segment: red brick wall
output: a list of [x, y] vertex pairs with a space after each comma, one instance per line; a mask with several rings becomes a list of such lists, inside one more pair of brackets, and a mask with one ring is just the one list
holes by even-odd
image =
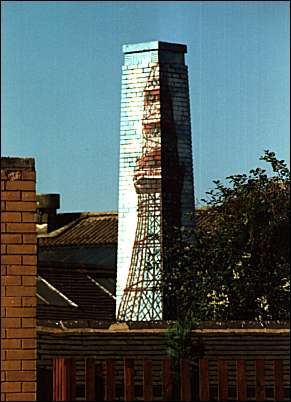
[[36, 401], [36, 283], [37, 261], [36, 216], [35, 181], [34, 160], [29, 158], [1, 158], [1, 401]]

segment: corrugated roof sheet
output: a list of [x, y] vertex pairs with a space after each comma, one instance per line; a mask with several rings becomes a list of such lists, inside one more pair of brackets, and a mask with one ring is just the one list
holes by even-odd
[[[60, 292], [68, 298], [72, 302], [78, 306], [73, 308], [71, 305], [64, 306], [60, 306], [56, 298], [50, 297], [49, 304], [38, 303], [37, 310], [37, 319], [99, 319], [103, 320], [114, 319], [115, 315], [115, 305], [114, 290], [112, 296], [112, 284], [107, 290], [104, 282], [99, 283], [99, 273], [90, 270], [78, 269], [73, 269], [69, 267], [65, 270], [63, 266], [59, 267], [55, 265], [54, 266], [41, 267], [41, 277], [56, 289], [56, 292]], [[42, 297], [47, 298], [47, 289], [44, 290], [38, 283], [38, 292]]]
[[38, 237], [39, 245], [45, 247], [70, 246], [87, 246], [100, 245], [117, 244], [118, 218], [117, 213], [84, 213], [77, 219], [61, 228], [54, 231], [46, 235], [41, 235]]

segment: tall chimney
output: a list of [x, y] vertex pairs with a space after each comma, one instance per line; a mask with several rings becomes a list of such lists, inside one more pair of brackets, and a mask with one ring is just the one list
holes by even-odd
[[160, 285], [161, 272], [167, 265], [165, 258], [170, 245], [174, 227], [192, 226], [189, 215], [194, 209], [194, 193], [188, 81], [187, 67], [183, 58], [187, 50], [185, 45], [155, 41], [146, 43], [123, 45], [124, 63], [122, 70], [120, 156], [119, 193], [119, 218], [117, 284], [117, 319], [122, 320], [143, 321], [175, 318], [162, 293]]

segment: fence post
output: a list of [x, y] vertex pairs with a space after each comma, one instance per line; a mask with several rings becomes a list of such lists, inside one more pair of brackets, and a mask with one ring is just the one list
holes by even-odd
[[58, 401], [58, 392], [59, 382], [57, 382], [58, 372], [58, 360], [54, 359], [53, 362], [53, 401]]
[[133, 401], [134, 399], [134, 360], [132, 359], [125, 358], [124, 361], [124, 393], [125, 401]]
[[105, 381], [104, 383], [103, 369], [102, 371], [103, 364], [101, 363], [96, 364], [95, 362], [95, 400], [99, 401], [103, 401], [104, 399], [105, 392], [104, 385]]
[[275, 360], [273, 361], [274, 381], [274, 400], [277, 401], [282, 401], [284, 398], [283, 379], [283, 364], [282, 360]]
[[228, 367], [228, 362], [225, 360], [219, 360], [218, 363], [218, 376], [219, 380], [218, 389], [218, 400], [221, 401], [227, 401], [228, 399], [228, 371], [227, 373]]
[[42, 368], [38, 368], [37, 373], [37, 400], [44, 401], [49, 401], [53, 400], [53, 371], [52, 369]]
[[191, 374], [190, 363], [189, 359], [184, 358], [180, 360], [180, 392], [181, 400], [184, 401], [191, 401]]
[[199, 359], [199, 395], [200, 401], [208, 401], [209, 399], [209, 388], [208, 369], [208, 359]]
[[115, 388], [114, 369], [114, 363], [112, 359], [107, 359], [105, 363], [106, 365], [106, 371], [105, 390], [105, 400], [107, 401], [111, 401], [115, 399]]
[[245, 365], [245, 361], [243, 360], [237, 360], [236, 363], [236, 371], [237, 399], [239, 401], [244, 401], [247, 399], [246, 392], [246, 384]]
[[255, 361], [256, 371], [256, 400], [259, 401], [263, 401], [266, 399], [265, 394], [265, 390], [264, 361], [263, 359], [258, 359]]
[[170, 358], [164, 358], [163, 361], [163, 399], [164, 401], [168, 401], [172, 400], [173, 387], [172, 362]]
[[153, 399], [152, 384], [152, 361], [150, 360], [144, 360], [143, 375], [143, 396], [145, 401], [150, 401]]
[[76, 399], [76, 390], [77, 386], [76, 375], [76, 369], [75, 360], [71, 359], [71, 364], [72, 364], [70, 372], [69, 371], [71, 378], [71, 382], [72, 386], [70, 392], [70, 401], [75, 401]]
[[69, 358], [58, 358], [53, 360], [53, 401], [74, 401], [76, 396], [76, 380], [75, 363], [73, 359]]
[[96, 397], [96, 388], [95, 390], [96, 378], [95, 359], [91, 358], [86, 358], [85, 363], [85, 400], [88, 401], [95, 401]]

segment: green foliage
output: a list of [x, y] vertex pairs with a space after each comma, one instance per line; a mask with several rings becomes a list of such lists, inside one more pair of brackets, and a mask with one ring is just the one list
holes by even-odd
[[[273, 152], [266, 150], [260, 159], [271, 165], [273, 174], [270, 178], [264, 169], [259, 168], [250, 170], [249, 174], [238, 174], [227, 177], [228, 185], [224, 185], [218, 180], [214, 182], [215, 188], [207, 193], [205, 213], [205, 224], [198, 224], [193, 233], [177, 232], [175, 244], [169, 254], [171, 269], [163, 273], [164, 292], [175, 298], [178, 308], [178, 320], [182, 326], [186, 323], [210, 320], [256, 320], [262, 322], [272, 320], [289, 319], [290, 283], [289, 236], [290, 186], [290, 172], [283, 160], [278, 160]], [[177, 326], [176, 331], [182, 344], [185, 337]], [[195, 239], [187, 242], [187, 238]]]
[[166, 335], [168, 339], [168, 348], [167, 352], [169, 356], [174, 359], [181, 358], [189, 358], [192, 356], [197, 356], [197, 354], [201, 354], [203, 350], [202, 344], [200, 340], [195, 343], [192, 342], [191, 335], [191, 328], [195, 327], [195, 323], [190, 321], [177, 321], [173, 327], [169, 329]]
[[197, 364], [197, 358], [202, 357], [204, 350], [204, 346], [200, 337], [195, 342], [191, 336], [191, 331], [196, 324], [194, 321], [185, 320], [187, 321], [178, 320], [166, 333], [167, 351], [168, 356], [172, 359], [173, 367], [174, 381], [178, 383], [180, 378], [179, 377], [179, 364], [181, 358], [189, 358], [193, 366]]

